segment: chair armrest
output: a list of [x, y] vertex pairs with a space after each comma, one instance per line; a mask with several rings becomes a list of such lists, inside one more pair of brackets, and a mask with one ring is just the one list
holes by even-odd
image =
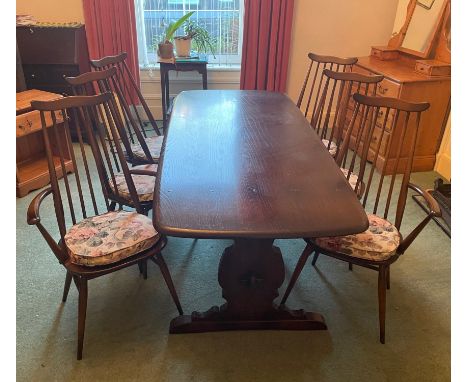
[[430, 211], [428, 215], [410, 232], [401, 243], [398, 248], [398, 253], [403, 254], [406, 250], [416, 238], [423, 229], [429, 222], [433, 217], [440, 217], [441, 213], [440, 208], [436, 200], [426, 191], [422, 189], [418, 186], [409, 182], [408, 187], [416, 192], [424, 198], [428, 206]]
[[130, 174], [137, 175], [144, 175], [157, 177], [157, 173], [155, 171], [139, 169], [129, 169]]
[[27, 212], [27, 223], [30, 225], [35, 225], [39, 223], [40, 221], [39, 209], [42, 202], [51, 192], [52, 194], [52, 189], [53, 188], [49, 187], [48, 188], [42, 191], [34, 197], [29, 206]]
[[39, 210], [42, 202], [48, 195], [52, 193], [52, 188], [50, 187], [37, 194], [31, 202], [28, 209], [27, 214], [27, 223], [30, 225], [36, 225], [44, 238], [55, 255], [61, 264], [65, 263], [68, 259], [68, 256], [63, 252], [61, 247], [57, 244], [49, 233], [40, 222]]
[[432, 216], [438, 217], [442, 216], [441, 213], [440, 207], [436, 200], [434, 199], [430, 193], [416, 185], [409, 182], [408, 187], [409, 188], [416, 192], [424, 198], [430, 210], [431, 217]]

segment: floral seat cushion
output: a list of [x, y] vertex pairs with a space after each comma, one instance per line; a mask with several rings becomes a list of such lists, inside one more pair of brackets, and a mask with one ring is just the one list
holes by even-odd
[[[362, 195], [364, 183], [361, 181], [356, 189], [356, 186], [358, 182], [358, 177], [359, 176], [352, 172], [347, 180], [354, 192], [356, 190], [358, 196], [359, 197], [363, 196]], [[340, 168], [343, 174], [347, 179], [348, 176], [349, 171], [348, 169]]]
[[[132, 174], [132, 179], [134, 183], [138, 197], [140, 202], [151, 201], [153, 200], [153, 195], [155, 183], [155, 177], [151, 175], [146, 175]], [[132, 201], [131, 195], [125, 178], [123, 173], [116, 173], [115, 176], [115, 180], [117, 187], [117, 193], [126, 200], [130, 202]], [[135, 169], [146, 170], [156, 172], [157, 170], [157, 164], [151, 164], [147, 165], [134, 166], [130, 169]], [[109, 180], [109, 184], [111, 188], [115, 192], [114, 188], [114, 184], [112, 180]]]
[[[333, 157], [336, 155], [337, 151], [337, 146], [332, 140], [331, 144], [330, 141], [326, 139], [322, 139], [322, 143], [326, 146], [331, 156]], [[330, 142], [330, 146], [328, 149], [329, 144]]]
[[135, 212], [119, 211], [112, 211], [104, 214], [88, 218], [71, 227], [65, 236], [65, 243], [72, 262], [79, 265], [90, 266], [97, 266], [113, 263], [137, 254], [147, 249], [156, 244], [159, 238], [159, 234], [154, 228], [151, 219]]
[[[145, 141], [151, 154], [153, 160], [157, 161], [160, 157], [163, 139], [163, 136], [154, 136], [156, 137], [145, 138]], [[139, 143], [130, 145], [132, 152], [136, 159], [147, 160], [145, 153]]]
[[344, 236], [316, 238], [314, 241], [316, 245], [326, 250], [343, 254], [358, 258], [374, 261], [381, 261], [386, 260], [394, 255], [400, 243], [401, 237], [397, 228], [388, 221], [375, 215], [368, 214], [369, 228], [364, 232], [357, 234]]

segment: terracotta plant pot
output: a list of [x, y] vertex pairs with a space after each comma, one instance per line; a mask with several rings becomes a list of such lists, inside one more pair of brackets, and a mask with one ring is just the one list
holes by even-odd
[[192, 39], [188, 38], [189, 39], [179, 38], [176, 37], [174, 40], [175, 42], [176, 55], [179, 57], [189, 57], [190, 55]]
[[159, 43], [158, 46], [158, 54], [160, 58], [165, 59], [169, 59], [173, 57], [174, 55], [173, 49], [173, 44], [171, 43]]

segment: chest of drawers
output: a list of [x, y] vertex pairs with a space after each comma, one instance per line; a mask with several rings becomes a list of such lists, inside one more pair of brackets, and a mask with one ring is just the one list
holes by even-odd
[[[381, 75], [385, 77], [378, 87], [376, 95], [386, 97], [393, 97], [412, 102], [429, 102], [431, 106], [427, 111], [422, 114], [419, 138], [417, 144], [413, 167], [413, 171], [431, 171], [434, 167], [436, 157], [444, 131], [450, 107], [450, 77], [431, 77], [414, 72], [414, 62], [406, 62], [402, 60], [384, 61], [369, 56], [360, 58], [357, 64], [353, 66], [352, 72], [368, 75]], [[383, 142], [378, 153], [376, 151], [377, 135], [376, 131], [374, 139], [370, 146], [370, 159], [377, 162], [376, 168], [382, 172], [384, 161], [384, 155], [388, 142], [388, 132], [384, 132]], [[392, 157], [395, 157], [398, 148], [396, 139], [389, 152], [389, 169], [392, 168]], [[395, 126], [395, 134], [399, 135], [403, 126], [403, 120], [401, 116]], [[381, 127], [384, 116], [379, 115], [377, 122]], [[399, 173], [403, 170], [405, 162], [401, 161], [399, 165]], [[349, 104], [347, 116], [349, 122], [352, 112]], [[403, 153], [409, 152], [409, 147], [403, 146]], [[391, 114], [388, 118], [394, 118]]]
[[[43, 138], [42, 127], [40, 116], [40, 112], [36, 110], [32, 110], [30, 102], [33, 100], [50, 100], [62, 97], [61, 95], [37, 90], [28, 90], [16, 94], [16, 193], [18, 197], [22, 197], [32, 190], [40, 188], [48, 184], [50, 180], [46, 155]], [[52, 150], [63, 150], [67, 159], [64, 163], [66, 172], [73, 172], [73, 166], [70, 154], [71, 148], [67, 143], [64, 130], [61, 130], [56, 138], [51, 141]], [[52, 126], [52, 121], [49, 113], [45, 113], [45, 121], [47, 126]], [[53, 159], [57, 170], [61, 169], [61, 164], [58, 156]], [[63, 123], [63, 116], [59, 116], [55, 122], [59, 124]]]

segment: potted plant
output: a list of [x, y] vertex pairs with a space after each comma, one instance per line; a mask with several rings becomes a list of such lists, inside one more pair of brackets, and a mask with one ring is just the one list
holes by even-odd
[[196, 22], [190, 20], [186, 20], [184, 27], [184, 35], [174, 37], [176, 52], [177, 56], [182, 57], [189, 57], [192, 46], [192, 42], [194, 43], [194, 47], [198, 53], [208, 53], [209, 50], [214, 56], [214, 51], [213, 42], [211, 37], [207, 29], [201, 26]]
[[194, 11], [191, 11], [180, 18], [176, 21], [169, 24], [166, 29], [164, 37], [163, 42], [158, 44], [158, 56], [164, 59], [169, 59], [173, 57], [173, 51], [174, 47], [171, 41], [172, 41], [174, 34], [184, 23], [189, 18], [194, 14]]

